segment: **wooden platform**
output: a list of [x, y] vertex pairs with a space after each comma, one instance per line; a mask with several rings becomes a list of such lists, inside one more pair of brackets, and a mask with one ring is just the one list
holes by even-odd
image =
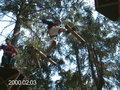
[[17, 80], [21, 80], [21, 81], [26, 77], [24, 75], [20, 73], [17, 69], [8, 68], [0, 67], [0, 90], [33, 90], [28, 87], [30, 86], [24, 85], [8, 85], [12, 82], [9, 81], [14, 80], [12, 81]]
[[95, 0], [95, 7], [97, 11], [110, 19], [114, 21], [116, 21], [120, 20], [120, 0]]

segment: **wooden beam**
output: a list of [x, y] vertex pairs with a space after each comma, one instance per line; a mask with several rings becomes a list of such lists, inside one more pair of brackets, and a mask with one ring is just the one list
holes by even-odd
[[85, 42], [85, 40], [78, 34], [68, 25], [65, 25], [65, 27], [68, 31], [69, 32], [79, 40], [82, 42]]
[[52, 59], [47, 57], [43, 52], [38, 50], [32, 46], [31, 49], [35, 51], [34, 52], [38, 54], [42, 57], [45, 59], [43, 60], [46, 60], [50, 62], [52, 64], [57, 65], [57, 63], [53, 60]]
[[100, 5], [98, 5], [97, 8], [100, 8], [110, 6], [115, 5], [119, 5], [119, 2], [113, 2], [115, 3], [111, 3]]
[[119, 0], [118, 4], [119, 2], [118, 6], [119, 4], [118, 8], [118, 12], [119, 16], [118, 21], [120, 21], [120, 0]]

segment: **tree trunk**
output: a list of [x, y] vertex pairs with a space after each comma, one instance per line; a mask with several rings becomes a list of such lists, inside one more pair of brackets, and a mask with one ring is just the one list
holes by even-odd
[[95, 74], [94, 67], [93, 69], [94, 65], [93, 62], [92, 57], [89, 46], [86, 48], [88, 49], [88, 53], [89, 63], [91, 70], [93, 80], [95, 85], [96, 85], [97, 81], [96, 75]]
[[18, 12], [16, 16], [16, 22], [13, 34], [12, 39], [12, 45], [14, 45], [14, 47], [17, 43], [19, 39], [20, 31], [21, 26], [22, 22], [21, 23], [22, 19], [21, 17], [24, 16], [24, 13], [23, 13], [26, 6], [26, 4], [25, 6], [26, 0], [22, 0], [22, 3]]
[[[98, 56], [94, 49], [95, 48], [91, 46], [93, 45], [88, 45], [89, 61], [92, 73], [92, 76], [96, 86], [97, 90], [102, 90], [102, 88], [104, 84], [103, 73], [103, 69], [101, 64], [102, 62], [99, 63], [98, 58]], [[93, 68], [95, 65], [96, 69], [97, 77], [95, 74], [95, 70]]]
[[84, 84], [83, 84], [81, 71], [80, 60], [78, 54], [79, 54], [78, 47], [76, 43], [73, 43], [73, 47], [75, 52], [77, 62], [78, 74], [79, 79], [79, 83], [81, 90], [85, 90]]
[[95, 50], [93, 48], [94, 61], [95, 64], [97, 69], [98, 79], [97, 86], [97, 90], [102, 90], [103, 85], [104, 85], [103, 72], [102, 64], [101, 59], [99, 62], [98, 60], [98, 56]]
[[13, 34], [12, 39], [12, 45], [16, 46], [14, 45], [16, 45], [19, 38], [20, 28], [21, 25], [19, 16], [18, 15], [16, 23]]

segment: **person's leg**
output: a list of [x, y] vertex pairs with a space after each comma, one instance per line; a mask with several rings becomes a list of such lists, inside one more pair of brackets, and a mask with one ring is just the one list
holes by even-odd
[[54, 39], [52, 42], [52, 43], [48, 48], [45, 53], [48, 54], [49, 54], [52, 49], [56, 47], [57, 43]]
[[[61, 27], [57, 28], [53, 30], [50, 31], [50, 35], [52, 36], [53, 35], [57, 35], [61, 33], [62, 32], [66, 31], [66, 29], [64, 28], [59, 28]], [[52, 43], [46, 51], [46, 53], [49, 53], [52, 49], [56, 47], [57, 43], [58, 42], [54, 40], [54, 38], [51, 39], [53, 40]]]
[[2, 58], [1, 66], [7, 67], [9, 62], [7, 55], [3, 55]]
[[9, 63], [10, 67], [14, 67], [15, 61], [16, 61], [15, 58], [11, 58]]
[[53, 40], [55, 39], [53, 38], [59, 34], [59, 31], [60, 27], [59, 26], [57, 27], [53, 27], [49, 30], [49, 34], [52, 41], [51, 45], [49, 46], [45, 53], [47, 54], [51, 52], [50, 51], [54, 48], [55, 48], [56, 44], [57, 46], [57, 41]]

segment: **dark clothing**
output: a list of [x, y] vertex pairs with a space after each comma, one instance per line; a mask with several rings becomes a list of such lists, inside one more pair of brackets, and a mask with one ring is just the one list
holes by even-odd
[[4, 52], [2, 57], [2, 61], [1, 65], [4, 66], [8, 65], [13, 66], [14, 66], [15, 60], [14, 54], [16, 54], [15, 48], [11, 46], [6, 45], [8, 46], [5, 45], [1, 45], [3, 46], [0, 46], [2, 50], [3, 49]]
[[56, 24], [51, 21], [46, 21], [48, 20], [44, 19], [41, 21], [49, 26], [46, 28], [50, 29], [54, 26], [56, 26]]
[[4, 54], [6, 54], [11, 57], [12, 57], [13, 54], [16, 53], [15, 50], [15, 48], [11, 46], [2, 45], [1, 48], [2, 50], [3, 48]]
[[10, 57], [6, 54], [5, 53], [2, 57], [2, 61], [1, 66], [9, 66], [7, 65], [14, 67], [15, 59], [16, 58]]

